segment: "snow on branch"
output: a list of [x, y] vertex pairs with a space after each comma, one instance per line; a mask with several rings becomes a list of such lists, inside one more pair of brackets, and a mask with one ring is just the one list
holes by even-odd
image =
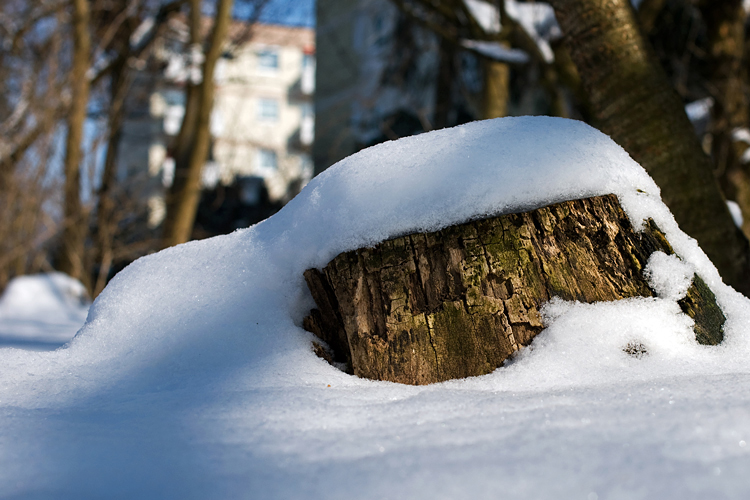
[[518, 49], [509, 48], [498, 42], [470, 40], [462, 39], [461, 46], [474, 51], [479, 54], [494, 60], [511, 64], [524, 64], [529, 62], [530, 58], [528, 54], [522, 50]]

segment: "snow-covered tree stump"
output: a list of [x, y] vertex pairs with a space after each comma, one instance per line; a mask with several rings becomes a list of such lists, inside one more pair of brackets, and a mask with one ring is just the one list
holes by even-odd
[[[532, 211], [469, 222], [432, 233], [411, 234], [383, 242], [372, 248], [364, 248], [339, 254], [323, 270], [309, 269], [304, 275], [317, 307], [304, 319], [304, 327], [326, 342], [330, 350], [317, 346], [318, 354], [346, 365], [349, 371], [361, 377], [411, 384], [423, 384], [490, 373], [521, 347], [528, 345], [543, 328], [539, 309], [553, 297], [590, 303], [639, 296], [655, 296], [642, 272], [653, 251], [673, 252], [667, 239], [651, 220], [643, 231], [634, 231], [615, 194], [560, 203]], [[683, 311], [694, 318], [697, 341], [717, 345], [722, 339], [723, 316], [710, 289], [696, 275], [686, 297], [680, 301]]]

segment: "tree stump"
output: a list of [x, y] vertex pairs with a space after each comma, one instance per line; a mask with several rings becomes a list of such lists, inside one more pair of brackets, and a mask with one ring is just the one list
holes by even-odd
[[[334, 362], [343, 363], [347, 371], [361, 377], [418, 385], [490, 373], [523, 346], [527, 346], [543, 328], [539, 309], [553, 297], [590, 303], [639, 296], [655, 296], [642, 272], [653, 251], [673, 252], [670, 244], [652, 220], [641, 233], [634, 231], [615, 194], [581, 200], [569, 201], [526, 212], [467, 222], [435, 232], [406, 235], [336, 256], [323, 270], [311, 269], [304, 276], [317, 306], [304, 321], [304, 328], [318, 336], [331, 350], [316, 346], [316, 352]], [[722, 339], [723, 316], [710, 289], [696, 276], [687, 296], [680, 301], [683, 311], [695, 319], [697, 340], [706, 344], [718, 344]]]

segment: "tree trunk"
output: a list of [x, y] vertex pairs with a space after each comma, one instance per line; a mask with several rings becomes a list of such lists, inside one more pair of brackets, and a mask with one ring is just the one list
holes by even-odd
[[82, 158], [82, 150], [83, 130], [89, 96], [89, 81], [86, 73], [90, 67], [90, 59], [91, 41], [89, 29], [90, 10], [88, 0], [72, 0], [73, 12], [73, 56], [70, 74], [70, 83], [72, 91], [72, 100], [67, 119], [67, 132], [64, 164], [65, 178], [63, 210], [64, 215], [61, 252], [58, 265], [60, 270], [81, 281], [90, 291], [90, 280], [84, 264], [84, 246], [88, 225], [85, 219], [80, 194], [80, 166]]
[[642, 0], [638, 6], [637, 17], [643, 35], [647, 37], [653, 30], [658, 16], [666, 5], [666, 0]]
[[708, 89], [714, 101], [711, 113], [712, 155], [717, 175], [727, 197], [738, 202], [745, 218], [743, 229], [746, 235], [750, 235], [750, 172], [747, 165], [741, 164], [741, 158], [750, 145], [747, 138], [738, 139], [736, 131], [748, 128], [747, 100], [744, 87], [748, 71], [743, 67], [745, 34], [744, 23], [746, 17], [743, 5], [741, 0], [713, 1], [704, 0], [699, 7], [707, 28], [708, 48], [707, 60], [709, 68]]
[[550, 44], [554, 54], [554, 60], [553, 64], [559, 82], [570, 91], [574, 103], [574, 107], [580, 113], [582, 120], [588, 123], [593, 123], [593, 115], [587, 94], [582, 85], [580, 76], [574, 62], [572, 60], [567, 46], [560, 40], [555, 40]]
[[[218, 60], [221, 54], [231, 18], [232, 0], [219, 0], [213, 27], [208, 43], [202, 70], [202, 79], [197, 89], [189, 87], [186, 102], [186, 112], [175, 149], [175, 174], [174, 181], [167, 200], [167, 213], [163, 233], [163, 246], [167, 247], [186, 242], [190, 239], [201, 192], [201, 173], [207, 157], [210, 145], [210, 116], [213, 104], [214, 92], [213, 74]], [[194, 0], [191, 4], [191, 36], [194, 44], [199, 38], [198, 32], [200, 25], [200, 1]]]
[[572, 57], [577, 67], [600, 129], [609, 135], [646, 169], [662, 190], [662, 197], [671, 210], [682, 229], [697, 240], [719, 270], [724, 280], [745, 294], [750, 294], [750, 246], [741, 231], [735, 226], [713, 173], [710, 159], [706, 157], [686, 115], [681, 101], [670, 85], [651, 48], [638, 29], [629, 0], [552, 0], [553, 5]]
[[483, 96], [483, 119], [489, 119], [507, 116], [507, 110], [509, 97], [510, 71], [508, 64], [488, 59], [483, 60], [484, 75]]
[[[317, 307], [304, 321], [304, 327], [325, 341], [333, 352], [332, 359], [346, 364], [349, 370], [360, 377], [411, 384], [424, 384], [490, 373], [515, 352], [528, 344], [543, 328], [539, 309], [553, 297], [590, 303], [654, 295], [642, 273], [650, 255], [657, 250], [672, 254], [671, 245], [651, 220], [644, 230], [636, 234], [614, 194], [582, 200], [565, 202], [528, 212], [469, 222], [432, 233], [403, 236], [374, 246], [343, 253], [331, 261], [322, 272], [313, 268], [304, 274]], [[705, 344], [721, 343], [724, 318], [709, 288], [697, 277], [681, 305], [696, 321], [696, 339]]]

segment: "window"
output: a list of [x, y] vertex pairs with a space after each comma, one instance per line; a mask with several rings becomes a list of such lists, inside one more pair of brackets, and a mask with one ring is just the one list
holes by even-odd
[[263, 70], [270, 71], [274, 71], [278, 70], [279, 66], [279, 54], [277, 49], [273, 48], [265, 48], [260, 50], [257, 54], [258, 60], [258, 67]]
[[263, 170], [276, 170], [278, 166], [277, 159], [277, 155], [275, 151], [268, 149], [259, 149], [257, 153], [257, 161], [258, 169]]
[[277, 100], [273, 99], [261, 98], [258, 102], [258, 119], [264, 121], [277, 121], [279, 117], [279, 104]]

